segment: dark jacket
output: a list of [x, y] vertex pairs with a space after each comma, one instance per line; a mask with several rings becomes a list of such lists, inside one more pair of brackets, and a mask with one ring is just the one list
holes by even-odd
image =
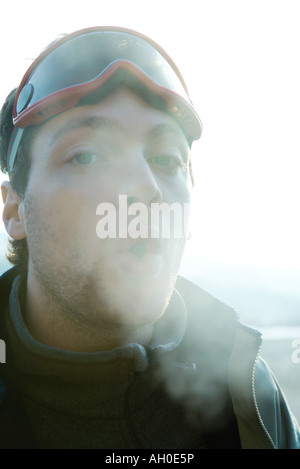
[[[300, 449], [300, 434], [298, 426], [275, 379], [265, 363], [258, 355], [261, 344], [261, 333], [240, 323], [234, 311], [189, 281], [179, 277], [176, 287], [183, 298], [188, 312], [185, 337], [177, 348], [169, 354], [163, 366], [168, 366], [168, 380], [172, 381], [172, 369], [176, 380], [180, 382], [180, 396], [174, 396], [185, 401], [192, 411], [196, 409], [204, 423], [201, 430], [206, 436], [206, 446], [214, 448], [231, 447], [230, 439], [223, 438], [232, 426], [233, 417], [241, 447], [245, 449]], [[34, 439], [20, 399], [14, 386], [10, 372], [10, 351], [8, 347], [5, 367], [0, 364], [0, 448], [27, 448], [34, 447]], [[17, 273], [12, 269], [0, 278], [0, 323], [7, 306], [12, 283]], [[0, 339], [5, 339], [0, 328]], [[220, 422], [227, 420], [223, 427]], [[173, 394], [170, 386], [169, 393]]]

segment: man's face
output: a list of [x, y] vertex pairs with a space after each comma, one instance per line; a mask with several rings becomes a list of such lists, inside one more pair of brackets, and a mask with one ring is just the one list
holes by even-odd
[[55, 303], [55, 308], [78, 323], [96, 328], [105, 323], [133, 327], [151, 323], [159, 318], [165, 309], [175, 282], [186, 238], [135, 239], [119, 237], [100, 239], [95, 232], [99, 216], [95, 215], [98, 204], [107, 203], [113, 204], [119, 216], [119, 195], [126, 195], [128, 203], [139, 202], [149, 207], [152, 203], [174, 203], [187, 204], [190, 200], [191, 184], [188, 167], [189, 149], [185, 136], [177, 123], [170, 117], [152, 107], [128, 89], [121, 87], [97, 104], [74, 108], [55, 117], [43, 125], [36, 135], [31, 148], [32, 165], [24, 203], [24, 222], [29, 251], [29, 266], [28, 285], [39, 285], [40, 291], [51, 302]]

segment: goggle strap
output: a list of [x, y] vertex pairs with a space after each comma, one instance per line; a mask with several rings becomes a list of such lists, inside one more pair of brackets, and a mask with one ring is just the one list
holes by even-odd
[[15, 127], [10, 140], [8, 148], [7, 163], [7, 168], [9, 173], [12, 171], [19, 146], [25, 129], [17, 128]]

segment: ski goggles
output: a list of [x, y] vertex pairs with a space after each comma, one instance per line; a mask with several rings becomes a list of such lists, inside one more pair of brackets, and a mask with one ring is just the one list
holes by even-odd
[[64, 37], [46, 49], [31, 65], [24, 76], [18, 89], [13, 110], [13, 123], [15, 127], [8, 147], [8, 171], [12, 170], [17, 152], [24, 130], [30, 126], [40, 124], [49, 118], [74, 107], [89, 103], [96, 103], [120, 84], [125, 84], [148, 100], [155, 107], [168, 113], [176, 119], [191, 142], [201, 137], [202, 125], [190, 99], [184, 80], [176, 65], [164, 50], [152, 40], [141, 34], [131, 30], [117, 27], [94, 27], [75, 32]]

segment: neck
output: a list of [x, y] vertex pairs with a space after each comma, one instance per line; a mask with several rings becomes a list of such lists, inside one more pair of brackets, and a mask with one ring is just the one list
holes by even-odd
[[29, 276], [27, 285], [26, 298], [24, 317], [28, 330], [35, 339], [44, 344], [53, 347], [65, 350], [79, 352], [96, 352], [108, 350], [131, 343], [138, 343], [142, 345], [146, 345], [150, 343], [153, 331], [153, 323], [140, 326], [127, 326], [125, 325], [105, 322], [99, 317], [98, 321], [88, 325], [86, 321], [76, 320], [76, 317], [65, 311], [56, 304], [52, 297], [49, 299], [35, 279]]

